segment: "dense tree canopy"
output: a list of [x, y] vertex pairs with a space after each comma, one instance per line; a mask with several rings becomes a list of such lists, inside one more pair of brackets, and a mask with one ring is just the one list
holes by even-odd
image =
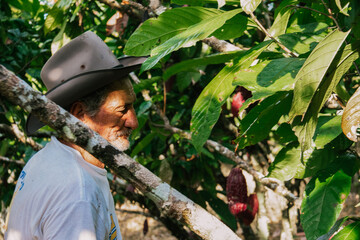
[[[274, 234], [276, 221], [281, 222], [281, 239], [292, 239], [298, 232], [305, 232], [307, 239], [327, 239], [337, 232], [333, 239], [359, 239], [360, 229], [358, 216], [339, 215], [352, 188], [355, 192], [359, 167], [358, 154], [359, 125], [358, 94], [359, 75], [360, 3], [356, 0], [283, 0], [218, 0], [126, 1], [120, 2], [103, 0], [89, 1], [66, 0], [50, 1], [28, 0], [0, 0], [0, 64], [24, 80], [34, 89], [45, 94], [46, 90], [40, 79], [41, 67], [51, 55], [73, 38], [88, 30], [93, 31], [103, 39], [116, 55], [149, 56], [140, 70], [131, 75], [137, 96], [136, 109], [140, 127], [131, 136], [132, 147], [127, 154], [183, 194], [215, 215], [231, 229], [247, 239], [270, 239]], [[0, 102], [0, 209], [4, 214], [10, 203], [16, 181], [22, 167], [56, 132], [47, 126], [32, 137], [24, 135], [24, 126], [28, 113], [2, 96]], [[180, 239], [192, 238], [175, 219], [161, 214], [153, 202], [136, 191], [129, 191], [129, 185], [111, 181], [115, 200], [121, 203], [127, 198], [138, 202], [161, 220], [172, 233]], [[249, 216], [239, 215], [243, 205], [231, 205], [232, 194], [244, 194], [244, 209], [251, 210], [255, 209], [252, 195], [257, 197], [259, 210], [253, 223], [249, 226]], [[233, 167], [241, 168], [244, 176], [228, 177]], [[226, 189], [237, 184], [247, 191]], [[273, 219], [274, 207], [280, 215], [279, 219]]]

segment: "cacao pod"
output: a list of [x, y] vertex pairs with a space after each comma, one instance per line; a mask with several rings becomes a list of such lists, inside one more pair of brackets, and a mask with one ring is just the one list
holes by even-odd
[[246, 204], [248, 199], [247, 192], [247, 187], [246, 180], [240, 168], [233, 168], [230, 173], [227, 179], [226, 191], [229, 204], [238, 203], [244, 203]]
[[230, 212], [239, 220], [246, 225], [250, 225], [253, 221], [258, 211], [259, 205], [256, 193], [252, 194], [249, 197], [247, 194], [247, 185], [246, 180], [240, 168], [233, 168], [230, 173], [227, 179], [226, 191], [227, 193], [228, 203]]
[[252, 96], [251, 92], [246, 89], [243, 87], [238, 87], [235, 94], [233, 95], [231, 107], [231, 111], [234, 117], [237, 117], [239, 113], [239, 110], [245, 101]]

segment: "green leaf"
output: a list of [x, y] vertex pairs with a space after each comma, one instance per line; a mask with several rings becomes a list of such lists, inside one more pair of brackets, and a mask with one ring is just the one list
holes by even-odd
[[357, 221], [348, 225], [333, 237], [332, 240], [353, 240], [360, 239], [360, 221]]
[[54, 31], [52, 30], [56, 29], [60, 24], [61, 26], [64, 20], [64, 14], [62, 10], [56, 7], [55, 7], [51, 9], [45, 20], [44, 27], [44, 32], [45, 36], [48, 32]]
[[149, 134], [140, 141], [135, 147], [131, 153], [131, 157], [133, 157], [139, 153], [144, 148], [151, 143], [152, 139], [158, 134], [156, 132], [152, 132]]
[[329, 143], [342, 133], [341, 124], [341, 116], [337, 116], [333, 117], [319, 117], [319, 123], [322, 122], [322, 124], [319, 124], [320, 126], [315, 133], [315, 144], [317, 148], [324, 148], [325, 145]]
[[263, 0], [240, 0], [240, 4], [243, 10], [248, 14], [251, 12], [254, 12], [258, 6], [261, 2]]
[[349, 217], [347, 216], [345, 217], [344, 217], [340, 219], [338, 219], [329, 231], [329, 232], [323, 235], [316, 239], [319, 240], [329, 240], [336, 231], [338, 231], [339, 228], [347, 221]]
[[312, 50], [314, 45], [319, 42], [323, 40], [326, 35], [326, 33], [323, 29], [318, 32], [309, 33], [297, 32], [293, 33], [289, 33], [278, 36], [278, 40], [288, 48], [293, 51], [297, 52], [299, 54], [304, 54]]
[[214, 32], [211, 35], [221, 40], [225, 40], [237, 38], [243, 35], [243, 34], [247, 27], [248, 18], [242, 15], [238, 14], [225, 22], [225, 24]]
[[291, 143], [282, 149], [276, 156], [274, 162], [270, 164], [269, 169], [268, 168], [269, 173], [267, 177], [276, 178], [282, 181], [287, 181], [291, 179], [295, 176], [298, 171], [302, 171], [306, 168], [305, 167], [300, 161], [301, 153], [299, 146], [299, 145], [296, 141], [295, 143]]
[[347, 16], [349, 16], [348, 11], [349, 10], [349, 6], [350, 2], [346, 2], [348, 3], [343, 7], [341, 7], [341, 1], [339, 0], [335, 0], [336, 4], [339, 9], [339, 11], [343, 14]]
[[[171, 0], [171, 4], [172, 3], [180, 5], [201, 6], [204, 6], [206, 4], [213, 4], [217, 3], [217, 0]], [[235, 5], [239, 4], [239, 0], [226, 0], [226, 5]]]
[[241, 122], [239, 137], [235, 140], [238, 144], [239, 149], [243, 149], [247, 146], [256, 144], [258, 142], [263, 140], [268, 137], [269, 133], [272, 128], [279, 120], [281, 116], [287, 114], [290, 109], [290, 106], [292, 98], [292, 92], [279, 92], [263, 100], [248, 113]]
[[209, 137], [213, 127], [218, 119], [221, 111], [221, 107], [229, 96], [233, 92], [235, 88], [232, 84], [235, 74], [242, 68], [247, 68], [271, 42], [267, 41], [260, 44], [244, 53], [239, 58], [235, 59], [233, 64], [230, 64], [224, 67], [218, 74], [203, 90], [194, 105], [192, 112], [192, 117], [190, 125], [190, 129], [192, 133], [192, 142], [196, 149], [200, 152], [203, 145]]
[[242, 86], [251, 91], [253, 96], [246, 101], [240, 109], [239, 111], [241, 111], [247, 107], [251, 103], [262, 98], [267, 97], [274, 94], [279, 91], [284, 91], [293, 89], [294, 80], [297, 73], [305, 61], [305, 59], [291, 58], [280, 58], [282, 59], [269, 60], [263, 61], [254, 66], [249, 68], [245, 68], [236, 73], [233, 83], [233, 85], [237, 85]]
[[[359, 56], [357, 44], [349, 45], [339, 51], [334, 60], [329, 68], [329, 70], [321, 81], [313, 96], [304, 116], [301, 123], [294, 127], [296, 135], [297, 135], [303, 152], [312, 147], [312, 140], [318, 119], [318, 113], [336, 87], [340, 80], [343, 75], [345, 74], [352, 64]], [[293, 100], [293, 105], [298, 101]], [[298, 90], [299, 93], [303, 90]], [[299, 71], [298, 75], [301, 73]]]
[[[300, 1], [296, 0], [284, 0], [286, 1], [282, 1], [275, 11], [275, 19], [271, 27], [268, 32], [271, 36], [276, 37], [280, 35], [285, 34], [290, 16], [293, 10], [289, 5], [295, 5]], [[264, 38], [269, 40], [269, 37]]]
[[200, 22], [187, 28], [188, 29], [176, 35], [165, 42], [151, 51], [151, 56], [142, 64], [141, 71], [142, 72], [150, 69], [157, 64], [160, 60], [162, 58], [173, 51], [175, 51], [184, 46], [189, 46], [193, 44], [197, 41], [203, 39], [207, 37], [212, 33], [223, 25], [226, 21], [242, 11], [241, 9], [237, 9], [226, 12], [217, 14], [217, 15], [207, 19], [203, 20]]
[[146, 21], [131, 35], [126, 44], [124, 51], [127, 55], [138, 56], [150, 55], [152, 49], [178, 34], [185, 31], [190, 27], [204, 20], [212, 18], [224, 12], [216, 9], [197, 7], [184, 7], [182, 8], [176, 8], [163, 12], [157, 19], [151, 18]]
[[293, 118], [297, 115], [304, 115], [309, 106], [314, 95], [331, 64], [341, 46], [345, 40], [349, 32], [344, 33], [336, 30], [329, 34], [326, 38], [317, 45], [310, 55], [306, 60], [304, 64], [298, 73], [295, 80], [294, 97], [290, 114], [290, 118]]
[[301, 208], [301, 222], [308, 240], [313, 240], [328, 232], [333, 224], [334, 224], [342, 208], [342, 205], [346, 199], [350, 191], [351, 185], [351, 180], [352, 176], [345, 174], [342, 169], [332, 175], [327, 172], [322, 173], [312, 179], [306, 187], [305, 192], [305, 196]]
[[189, 60], [182, 61], [173, 65], [165, 70], [163, 74], [163, 78], [165, 81], [171, 77], [171, 76], [183, 71], [188, 71], [195, 68], [193, 67], [196, 66], [204, 66], [212, 64], [218, 64], [227, 62], [243, 54], [243, 51], [235, 51], [231, 52], [219, 53], [216, 54], [208, 55], [204, 57], [191, 59]]
[[60, 31], [55, 37], [51, 45], [51, 53], [53, 54], [63, 46], [72, 40], [65, 34], [65, 29], [67, 25], [67, 21], [63, 21], [65, 22], [63, 23]]

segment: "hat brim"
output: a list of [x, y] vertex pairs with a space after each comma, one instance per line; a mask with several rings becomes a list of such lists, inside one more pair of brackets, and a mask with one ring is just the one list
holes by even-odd
[[[138, 63], [130, 66], [125, 66], [122, 64], [114, 68], [94, 71], [89, 72], [78, 75], [69, 79], [65, 81], [61, 84], [47, 92], [45, 96], [62, 107], [66, 107], [68, 106], [77, 100], [117, 80], [121, 80], [131, 72], [139, 69], [142, 63], [145, 59], [139, 59]], [[46, 125], [39, 120], [34, 114], [30, 113], [27, 120], [25, 129], [27, 134], [30, 135], [32, 134], [42, 127]]]

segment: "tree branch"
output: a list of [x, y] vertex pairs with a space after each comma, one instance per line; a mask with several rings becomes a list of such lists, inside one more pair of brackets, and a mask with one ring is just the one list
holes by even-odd
[[125, 13], [140, 20], [143, 20], [144, 14], [147, 10], [144, 6], [136, 2], [130, 1], [127, 2], [127, 4], [121, 4], [115, 0], [98, 0], [101, 2], [118, 11], [122, 13]]
[[103, 138], [97, 133], [89, 128], [83, 123], [59, 106], [38, 92], [34, 90], [22, 80], [17, 77], [3, 66], [0, 64], [0, 94], [14, 104], [19, 105], [26, 110], [33, 113], [42, 121], [57, 131], [64, 139], [81, 147], [100, 160], [116, 173], [117, 175], [121, 176], [142, 192], [149, 198], [154, 201], [162, 213], [177, 220], [186, 225], [203, 239], [240, 239], [237, 235], [218, 219], [159, 178], [143, 166], [124, 153], [120, 151]]
[[20, 141], [25, 144], [30, 146], [31, 147], [36, 151], [40, 150], [43, 146], [40, 144], [34, 141], [33, 139], [26, 136], [24, 134], [19, 128], [16, 124], [12, 123], [11, 126], [4, 124], [0, 124], [0, 132], [6, 133], [10, 134], [14, 136]]
[[298, 54], [295, 53], [290, 50], [284, 45], [275, 38], [265, 29], [256, 17], [251, 11], [250, 14], [251, 17], [256, 23], [265, 34], [271, 39], [287, 53], [293, 57], [298, 57]]
[[214, 49], [219, 52], [224, 52], [235, 51], [244, 50], [230, 43], [223, 40], [220, 40], [213, 36], [212, 37], [206, 38], [202, 40], [204, 43], [208, 45]]
[[[218, 152], [222, 155], [230, 159], [236, 163], [242, 168], [254, 176], [255, 179], [260, 183], [276, 192], [281, 195], [285, 197], [288, 201], [293, 202], [298, 198], [286, 188], [282, 182], [277, 179], [273, 178], [266, 178], [262, 173], [258, 172], [251, 167], [248, 163], [244, 161], [237, 155], [232, 151], [217, 142], [210, 140], [205, 141], [205, 146]], [[152, 107], [162, 119], [165, 124], [157, 127], [162, 127], [173, 133], [177, 133], [183, 138], [191, 140], [191, 134], [185, 131], [170, 125], [170, 122], [166, 115], [157, 107], [153, 104]], [[142, 96], [148, 101], [152, 99], [149, 96], [147, 91], [142, 90]], [[131, 73], [130, 76], [137, 85], [140, 81], [135, 74]]]
[[5, 162], [11, 163], [15, 163], [19, 165], [23, 165], [21, 166], [25, 165], [25, 162], [20, 160], [13, 160], [3, 156], [0, 156], [0, 161]]

